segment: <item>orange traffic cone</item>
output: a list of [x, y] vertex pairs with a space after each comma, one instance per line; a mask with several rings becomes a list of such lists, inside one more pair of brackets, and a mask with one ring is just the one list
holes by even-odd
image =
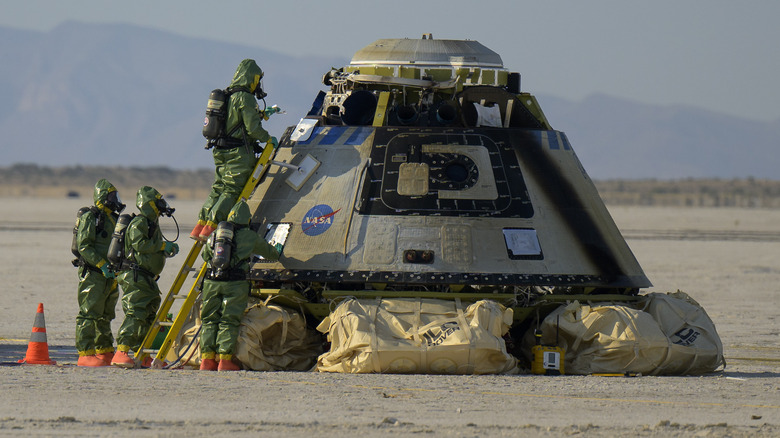
[[55, 361], [50, 360], [49, 355], [44, 317], [43, 304], [39, 303], [36, 316], [34, 323], [30, 340], [25, 358], [18, 361], [19, 363], [34, 364], [41, 364], [56, 365]]

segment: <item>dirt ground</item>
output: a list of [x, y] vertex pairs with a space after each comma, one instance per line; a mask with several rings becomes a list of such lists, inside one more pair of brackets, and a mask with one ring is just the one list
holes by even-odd
[[[0, 286], [4, 303], [0, 312], [0, 376], [4, 396], [0, 400], [0, 436], [116, 436], [136, 433], [146, 436], [200, 436], [208, 434], [243, 436], [446, 436], [458, 437], [583, 435], [588, 436], [780, 436], [780, 314], [777, 295], [780, 282], [780, 210], [613, 207], [611, 213], [654, 286], [645, 292], [685, 291], [700, 303], [714, 321], [724, 345], [727, 364], [725, 371], [698, 377], [491, 376], [349, 375], [308, 372], [262, 372], [208, 373], [184, 370], [131, 370], [76, 367], [74, 340], [77, 278], [69, 250], [74, 211], [90, 202], [82, 199], [0, 199]], [[14, 364], [25, 355], [37, 306], [43, 302], [49, 349], [58, 366]], [[189, 246], [186, 237], [193, 224], [198, 202], [173, 201], [181, 229], [180, 243]], [[174, 257], [159, 284], [166, 291], [181, 262]], [[169, 238], [176, 235], [172, 220], [163, 218], [163, 231]], [[115, 333], [123, 316], [118, 308]]]

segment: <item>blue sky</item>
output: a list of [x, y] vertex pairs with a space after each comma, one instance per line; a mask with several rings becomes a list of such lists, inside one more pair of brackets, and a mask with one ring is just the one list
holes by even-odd
[[761, 121], [780, 120], [780, 25], [780, 1], [675, 0], [634, 1], [630, 0], [528, 0], [446, 0], [374, 2], [349, 0], [264, 2], [245, 0], [210, 1], [196, 0], [66, 0], [0, 0], [0, 26], [47, 31], [68, 20], [107, 23], [129, 23], [182, 35], [245, 44], [301, 56], [319, 54], [349, 57], [357, 50], [379, 38], [418, 38], [424, 33], [432, 33], [435, 39], [474, 39], [501, 54], [506, 68], [522, 73], [522, 90], [577, 101], [591, 94], [602, 93], [639, 102], [665, 105], [682, 104]]

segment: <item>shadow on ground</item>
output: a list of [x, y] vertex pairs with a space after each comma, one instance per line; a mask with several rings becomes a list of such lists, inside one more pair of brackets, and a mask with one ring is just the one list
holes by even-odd
[[[24, 359], [26, 356], [28, 346], [28, 342], [8, 341], [4, 340], [0, 347], [0, 365], [5, 366], [11, 366], [20, 365], [18, 361]], [[74, 346], [68, 345], [49, 345], [48, 348], [50, 360], [56, 361], [58, 365], [75, 364], [78, 359], [78, 353]]]

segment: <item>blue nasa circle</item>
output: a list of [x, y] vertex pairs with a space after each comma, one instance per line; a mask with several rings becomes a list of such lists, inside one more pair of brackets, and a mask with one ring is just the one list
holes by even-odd
[[320, 204], [311, 208], [305, 215], [301, 224], [303, 233], [309, 236], [316, 236], [322, 234], [330, 228], [333, 222], [333, 218], [335, 214], [333, 210], [329, 205], [324, 204]]

